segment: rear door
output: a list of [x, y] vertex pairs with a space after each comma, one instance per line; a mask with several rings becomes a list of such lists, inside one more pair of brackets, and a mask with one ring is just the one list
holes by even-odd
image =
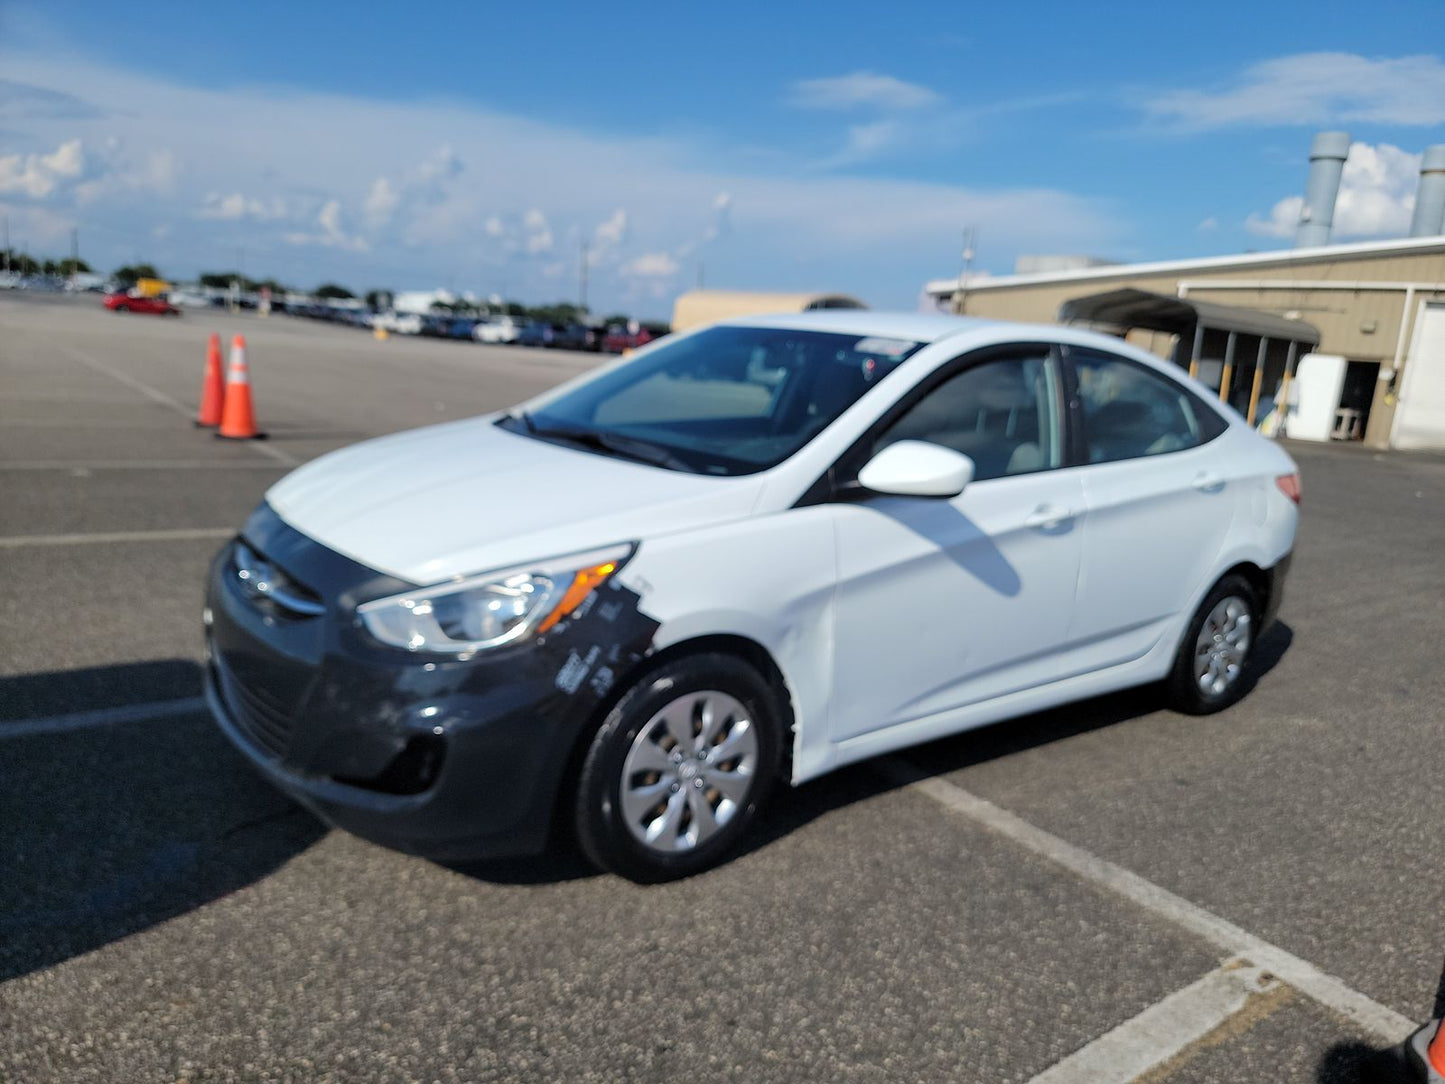
[[1078, 664], [1090, 669], [1137, 659], [1153, 646], [1166, 622], [1182, 610], [1213, 571], [1233, 521], [1242, 476], [1212, 443], [1228, 428], [1222, 417], [1185, 385], [1136, 361], [1100, 351], [1070, 348], [1066, 352], [1075, 461], [1082, 480], [1087, 513], [1082, 522], [1082, 565], [1070, 637], [1081, 653]]

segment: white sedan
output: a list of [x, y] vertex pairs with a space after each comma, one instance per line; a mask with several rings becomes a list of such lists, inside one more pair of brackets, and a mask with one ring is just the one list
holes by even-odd
[[1181, 712], [1213, 713], [1244, 694], [1257, 638], [1278, 607], [1298, 522], [1299, 477], [1290, 458], [1177, 368], [1116, 339], [1080, 330], [947, 317], [831, 310], [723, 324], [668, 338], [508, 412], [394, 435], [325, 456], [283, 479], [213, 565], [208, 602], [211, 704], [225, 732], [279, 786], [336, 824], [394, 847], [447, 859], [535, 853], [566, 823], [596, 865], [644, 881], [688, 875], [730, 855], [775, 783], [800, 784], [845, 764], [1073, 700], [1153, 682]]

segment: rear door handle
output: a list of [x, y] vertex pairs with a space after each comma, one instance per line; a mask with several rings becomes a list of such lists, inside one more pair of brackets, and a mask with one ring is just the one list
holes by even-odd
[[1074, 518], [1078, 513], [1074, 510], [1048, 504], [1044, 504], [1035, 509], [1024, 521], [1026, 527], [1033, 528], [1053, 529]]
[[1201, 492], [1212, 493], [1222, 490], [1225, 485], [1225, 479], [1217, 475], [1207, 472], [1200, 472], [1192, 482], [1193, 487]]

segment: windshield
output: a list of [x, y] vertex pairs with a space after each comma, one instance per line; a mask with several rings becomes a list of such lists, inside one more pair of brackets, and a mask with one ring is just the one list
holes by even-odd
[[607, 372], [523, 418], [506, 417], [498, 423], [510, 429], [577, 444], [595, 452], [642, 459], [641, 448], [656, 453], [646, 460], [666, 467], [716, 475], [742, 475], [767, 469], [792, 455], [923, 344], [908, 340], [767, 328], [717, 327], [655, 347], [634, 361]]

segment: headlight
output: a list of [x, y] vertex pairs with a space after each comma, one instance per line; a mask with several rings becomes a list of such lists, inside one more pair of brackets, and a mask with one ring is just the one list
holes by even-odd
[[415, 590], [362, 604], [356, 612], [371, 635], [383, 643], [408, 650], [463, 655], [517, 641], [546, 631], [578, 608], [602, 584], [622, 566], [633, 551], [633, 546], [620, 546]]

